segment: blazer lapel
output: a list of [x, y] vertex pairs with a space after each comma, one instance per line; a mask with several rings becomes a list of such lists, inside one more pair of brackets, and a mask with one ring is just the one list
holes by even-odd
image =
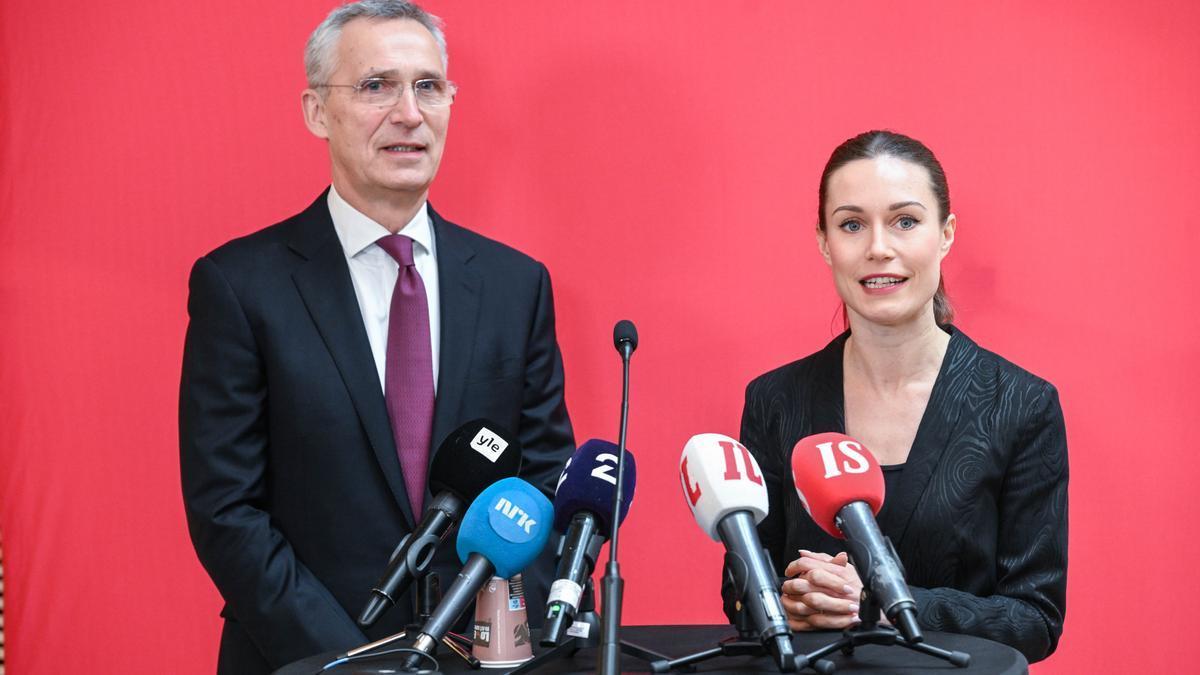
[[439, 372], [430, 458], [431, 462], [441, 443], [462, 421], [460, 412], [467, 374], [471, 361], [480, 306], [482, 281], [470, 265], [476, 252], [461, 228], [445, 220], [430, 208], [437, 249], [441, 321]]
[[963, 407], [968, 399], [974, 367], [979, 351], [972, 341], [952, 326], [951, 339], [915, 437], [904, 470], [904, 475], [897, 493], [886, 495], [887, 519], [897, 533], [895, 544], [904, 538], [908, 525], [916, 508], [927, 488], [940, 460], [944, 456]]
[[829, 432], [845, 433], [843, 375], [843, 355], [845, 343], [850, 334], [848, 330], [832, 341], [818, 353], [818, 358], [814, 365], [810, 395], [808, 395], [810, 428], [803, 432], [804, 436]]
[[290, 248], [307, 260], [292, 273], [294, 282], [319, 332], [339, 371], [389, 487], [411, 528], [415, 522], [403, 480], [382, 390], [343, 250], [334, 229], [323, 193], [304, 213], [296, 234], [289, 243]]

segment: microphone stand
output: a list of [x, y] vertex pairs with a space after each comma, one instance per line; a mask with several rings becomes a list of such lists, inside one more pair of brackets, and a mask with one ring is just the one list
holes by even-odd
[[799, 654], [783, 660], [764, 646], [747, 616], [746, 607], [739, 600], [734, 619], [737, 635], [720, 640], [715, 647], [682, 657], [673, 659], [662, 659], [651, 663], [651, 673], [665, 673], [675, 670], [693, 670], [696, 664], [718, 657], [749, 656], [762, 656], [770, 654], [774, 659], [779, 672], [793, 672], [809, 667], [822, 675], [828, 675], [836, 671], [833, 662], [810, 655]]
[[[746, 598], [738, 597], [735, 605], [734, 624], [737, 634], [719, 641], [715, 647], [674, 659], [660, 659], [651, 663], [651, 672], [664, 673], [676, 670], [693, 670], [696, 664], [718, 657], [747, 656], [771, 656], [779, 672], [795, 672], [808, 667], [823, 675], [829, 675], [835, 671], [835, 666], [831, 661], [821, 658], [825, 653], [800, 654], [786, 653], [776, 644], [764, 639], [753, 624]], [[732, 582], [734, 576], [729, 570], [730, 556], [726, 555], [726, 578]], [[790, 641], [790, 634], [784, 638]]]
[[624, 582], [620, 575], [618, 560], [618, 538], [623, 485], [624, 456], [626, 448], [629, 401], [630, 358], [637, 345], [637, 333], [633, 323], [623, 319], [614, 328], [614, 343], [622, 357], [623, 382], [618, 445], [617, 479], [613, 503], [612, 526], [609, 551], [610, 555], [602, 581], [603, 609], [601, 651], [598, 672], [602, 675], [617, 675], [620, 670], [620, 617]]
[[841, 638], [807, 655], [810, 660], [816, 660], [840, 650], [844, 655], [851, 656], [856, 646], [870, 644], [890, 646], [895, 645], [900, 646], [945, 660], [957, 667], [965, 667], [970, 664], [971, 656], [964, 652], [950, 651], [922, 642], [913, 642], [906, 639], [893, 627], [879, 624], [880, 609], [873, 595], [868, 588], [864, 586], [860, 603], [860, 624], [844, 630]]
[[[431, 616], [434, 609], [441, 602], [441, 592], [438, 574], [430, 573], [417, 579], [414, 595], [414, 622], [408, 625], [400, 632], [345, 652], [347, 657], [353, 657], [369, 652], [396, 641], [404, 639], [409, 635], [420, 635], [422, 628]], [[480, 668], [480, 663], [471, 652], [473, 639], [448, 631], [441, 641], [445, 647], [462, 659], [473, 670]]]

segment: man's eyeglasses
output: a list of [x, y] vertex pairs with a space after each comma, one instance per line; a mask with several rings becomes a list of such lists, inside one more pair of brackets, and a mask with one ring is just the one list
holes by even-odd
[[[353, 85], [323, 84], [316, 86], [352, 88], [355, 101], [381, 107], [393, 106], [401, 100], [407, 84], [400, 80], [376, 77], [368, 77]], [[457, 87], [455, 83], [442, 79], [421, 79], [412, 82], [411, 87], [419, 107], [441, 107], [449, 105], [453, 102]]]

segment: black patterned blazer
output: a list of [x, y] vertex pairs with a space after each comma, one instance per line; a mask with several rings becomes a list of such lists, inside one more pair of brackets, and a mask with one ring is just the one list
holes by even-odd
[[[952, 337], [896, 490], [888, 492], [878, 518], [882, 532], [891, 538], [906, 570], [923, 628], [968, 634], [995, 640], [1020, 650], [1032, 663], [1054, 652], [1063, 628], [1066, 589], [1068, 464], [1064, 421], [1054, 386], [981, 347], [955, 328], [945, 327]], [[790, 454], [797, 441], [816, 432], [844, 432], [843, 351], [848, 331], [813, 355], [764, 374], [748, 384], [740, 438], [759, 461], [769, 487], [770, 512], [758, 530], [780, 575], [801, 548], [835, 554], [845, 547], [822, 530], [807, 515], [791, 483]], [[733, 605], [725, 587], [727, 612]]]

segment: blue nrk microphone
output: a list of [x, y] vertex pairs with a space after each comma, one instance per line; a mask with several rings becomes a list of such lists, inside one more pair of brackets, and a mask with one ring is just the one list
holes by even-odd
[[[493, 576], [510, 578], [519, 573], [538, 556], [547, 543], [554, 515], [551, 503], [538, 489], [518, 478], [510, 477], [496, 482], [484, 490], [469, 506], [459, 526], [457, 551], [464, 567], [422, 629], [414, 644], [414, 648], [429, 654], [474, 598], [482, 586]], [[414, 654], [408, 659], [408, 667], [415, 667], [422, 657]]]
[[[569, 460], [559, 480], [554, 501], [555, 516], [554, 530], [564, 533], [556, 576], [548, 597], [546, 618], [540, 643], [544, 646], [555, 646], [561, 641], [564, 633], [574, 622], [586, 582], [593, 570], [602, 544], [608, 539], [614, 507], [618, 446], [608, 441], [592, 439], [584, 443]], [[624, 521], [633, 498], [636, 481], [636, 466], [632, 452], [627, 449], [625, 457], [624, 487], [620, 505], [620, 523]]]

